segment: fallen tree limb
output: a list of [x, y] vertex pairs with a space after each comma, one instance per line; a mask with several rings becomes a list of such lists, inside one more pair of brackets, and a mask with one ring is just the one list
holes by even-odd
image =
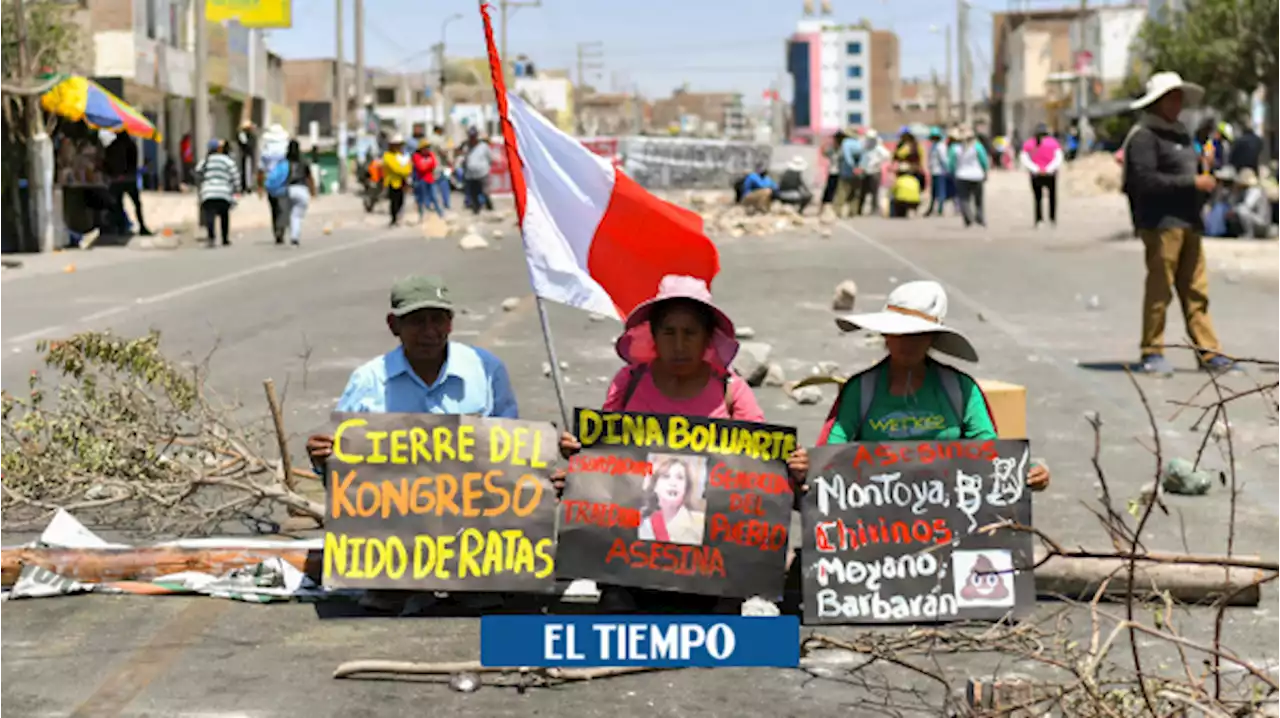
[[[1036, 589], [1039, 595], [1063, 596], [1075, 600], [1090, 600], [1101, 590], [1104, 597], [1122, 599], [1131, 592], [1127, 569], [1131, 557], [1139, 561], [1132, 580], [1132, 595], [1139, 600], [1158, 600], [1166, 591], [1174, 602], [1186, 604], [1205, 604], [1226, 598], [1232, 606], [1258, 606], [1261, 598], [1261, 583], [1275, 576], [1275, 570], [1262, 568], [1267, 562], [1247, 557], [1222, 558], [1213, 563], [1206, 557], [1184, 557], [1196, 560], [1178, 561], [1176, 556], [1143, 557], [1085, 556], [1049, 556], [1042, 550], [1037, 550]], [[1253, 567], [1244, 567], [1239, 564], [1260, 564]]]
[[35, 565], [66, 578], [88, 583], [103, 583], [117, 581], [145, 581], [181, 571], [195, 571], [219, 575], [235, 569], [249, 567], [273, 558], [279, 558], [314, 577], [319, 577], [322, 571], [323, 553], [317, 550], [278, 548], [257, 548], [195, 549], [168, 547], [141, 547], [122, 549], [59, 549], [37, 548], [5, 549], [0, 557], [0, 575], [5, 586], [15, 583], [24, 566]]
[[528, 668], [483, 666], [477, 661], [428, 663], [382, 660], [357, 660], [340, 664], [333, 674], [334, 679], [348, 678], [364, 674], [418, 675], [450, 675], [463, 672], [480, 673], [527, 673], [561, 681], [587, 681], [593, 679], [669, 669], [649, 667], [549, 668]]

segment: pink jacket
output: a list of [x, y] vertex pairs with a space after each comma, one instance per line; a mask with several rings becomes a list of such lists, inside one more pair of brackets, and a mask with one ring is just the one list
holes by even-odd
[[1023, 145], [1022, 150], [1029, 158], [1034, 166], [1041, 172], [1051, 172], [1056, 171], [1059, 160], [1055, 161], [1061, 151], [1061, 147], [1057, 140], [1051, 136], [1046, 136], [1037, 143], [1037, 139], [1033, 137], [1028, 139]]

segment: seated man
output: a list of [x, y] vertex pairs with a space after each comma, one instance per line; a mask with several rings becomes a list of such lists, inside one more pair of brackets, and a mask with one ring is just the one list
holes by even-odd
[[1272, 232], [1271, 219], [1271, 210], [1266, 194], [1260, 186], [1257, 175], [1252, 168], [1243, 168], [1237, 174], [1235, 180], [1236, 189], [1232, 194], [1227, 215], [1228, 236], [1253, 239], [1262, 239], [1269, 238]]
[[[441, 279], [429, 277], [410, 277], [394, 283], [390, 293], [390, 311], [385, 318], [388, 328], [401, 345], [354, 370], [336, 407], [337, 412], [462, 414], [486, 417], [518, 418], [518, 407], [504, 363], [484, 349], [449, 340], [455, 308]], [[400, 612], [412, 591], [368, 591], [360, 604], [370, 610]], [[307, 449], [316, 472], [329, 481], [325, 465], [333, 450], [333, 436], [318, 433], [307, 440]], [[431, 603], [432, 594], [422, 594], [418, 603]], [[475, 599], [492, 598], [484, 594], [469, 594]]]
[[798, 214], [802, 214], [813, 198], [813, 194], [804, 179], [803, 174], [807, 168], [807, 162], [801, 157], [796, 156], [791, 160], [779, 181], [777, 191], [773, 197], [781, 203], [796, 206]]
[[743, 192], [742, 203], [748, 214], [765, 213], [769, 211], [775, 193], [778, 189], [777, 183], [770, 177], [767, 167], [760, 166], [753, 173], [748, 174], [743, 184]]

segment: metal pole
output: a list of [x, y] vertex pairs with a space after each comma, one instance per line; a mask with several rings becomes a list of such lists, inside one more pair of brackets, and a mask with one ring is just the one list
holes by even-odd
[[544, 301], [540, 296], [535, 296], [536, 304], [551, 369], [551, 375], [563, 424], [563, 431], [570, 431], [572, 427], [566, 401], [563, 385], [564, 384], [558, 359], [555, 349], [548, 316], [545, 308]]
[[369, 103], [366, 103], [364, 41], [364, 19], [363, 0], [353, 0], [354, 10], [354, 48], [356, 68], [356, 73], [354, 82], [355, 96], [358, 109], [356, 133], [358, 146], [362, 144], [361, 140], [365, 137], [368, 120], [367, 114]]
[[965, 0], [957, 0], [958, 28], [957, 46], [960, 78], [959, 80], [960, 120], [967, 123], [969, 119], [969, 106], [970, 72], [968, 52], [968, 8]]
[[346, 84], [344, 45], [344, 11], [343, 0], [335, 0], [336, 12], [336, 65], [335, 100], [334, 104], [337, 127], [338, 184], [340, 192], [345, 193], [347, 189], [347, 132], [349, 116], [348, 94]]
[[944, 117], [944, 122], [948, 124], [952, 123], [952, 105], [953, 91], [955, 80], [953, 73], [952, 40], [952, 26], [948, 24], [945, 30], [945, 85], [946, 91]]
[[[51, 143], [42, 123], [39, 93], [25, 96], [24, 118], [27, 159], [28, 203], [30, 223], [36, 250], [50, 253], [55, 249], [54, 242], [52, 196], [52, 158]], [[18, 37], [18, 48], [17, 68], [20, 81], [24, 82], [39, 69], [29, 66], [29, 52], [24, 0], [15, 0], [16, 22], [15, 30]]]

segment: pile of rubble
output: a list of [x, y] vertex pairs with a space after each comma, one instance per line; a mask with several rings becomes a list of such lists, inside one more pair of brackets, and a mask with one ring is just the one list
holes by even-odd
[[1093, 196], [1120, 193], [1122, 178], [1121, 168], [1111, 153], [1093, 153], [1082, 156], [1071, 162], [1064, 164], [1060, 174], [1060, 191], [1066, 196]]
[[830, 213], [820, 215], [815, 208], [809, 208], [807, 214], [801, 216], [793, 206], [774, 202], [769, 213], [749, 213], [743, 206], [734, 204], [732, 193], [725, 191], [696, 191], [690, 190], [667, 199], [698, 213], [702, 217], [705, 230], [709, 235], [725, 235], [736, 238], [747, 236], [766, 236], [781, 232], [807, 229], [823, 237], [831, 237], [835, 216]]

